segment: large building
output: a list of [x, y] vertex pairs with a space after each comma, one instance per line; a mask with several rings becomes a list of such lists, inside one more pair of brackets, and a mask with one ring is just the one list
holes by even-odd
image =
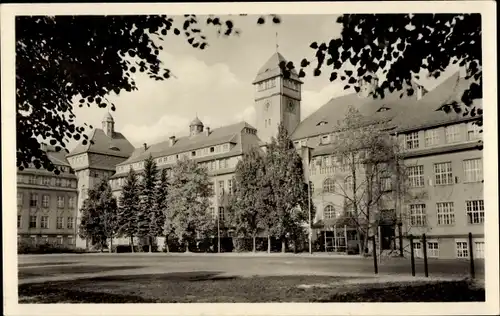
[[43, 169], [38, 169], [33, 165], [17, 173], [17, 220], [18, 242], [27, 242], [33, 244], [55, 244], [68, 247], [74, 247], [77, 233], [76, 229], [77, 203], [78, 192], [77, 187], [77, 179], [65, 158], [63, 152], [56, 152], [52, 147], [44, 146], [47, 154], [52, 163], [62, 172], [58, 175]]
[[[332, 232], [337, 229], [337, 219], [347, 211], [344, 201], [335, 191], [335, 183], [346, 183], [346, 170], [336, 158], [332, 140], [339, 135], [335, 128], [344, 118], [349, 108], [354, 107], [364, 116], [374, 121], [383, 121], [392, 135], [402, 143], [402, 151], [397, 155], [408, 165], [410, 184], [414, 199], [402, 198], [399, 204], [392, 203], [397, 199], [388, 187], [389, 200], [376, 211], [380, 214], [389, 214], [393, 221], [380, 221], [382, 240], [399, 234], [396, 226], [401, 223], [402, 235], [427, 233], [432, 256], [446, 258], [468, 256], [466, 235], [471, 231], [475, 236], [476, 258], [482, 255], [484, 230], [483, 226], [484, 216], [482, 189], [482, 152], [478, 146], [480, 136], [477, 126], [473, 125], [470, 118], [435, 111], [446, 102], [458, 101], [468, 82], [459, 72], [430, 92], [415, 83], [410, 86], [416, 93], [411, 97], [400, 98], [400, 93], [389, 94], [383, 99], [373, 99], [370, 95], [376, 82], [363, 82], [361, 91], [333, 99], [301, 122], [301, 82], [294, 71], [289, 78], [285, 78], [278, 64], [287, 60], [279, 53], [274, 53], [258, 72], [254, 81], [256, 120], [254, 127], [244, 121], [212, 130], [196, 118], [187, 126], [185, 135], [173, 135], [163, 142], [145, 145], [134, 149], [122, 135], [114, 131], [114, 123], [110, 114], [104, 118], [102, 130], [95, 130], [91, 137], [93, 144], [79, 147], [67, 157], [78, 177], [79, 206], [86, 196], [84, 191], [93, 186], [96, 178], [111, 174], [111, 185], [115, 195], [119, 196], [126, 175], [130, 168], [140, 172], [143, 168], [145, 159], [151, 155], [159, 167], [169, 169], [182, 157], [188, 157], [207, 167], [213, 184], [214, 194], [209, 212], [215, 217], [224, 218], [227, 192], [232, 190], [232, 179], [236, 165], [246, 150], [253, 146], [262, 147], [277, 133], [279, 123], [283, 123], [303, 157], [306, 173], [314, 188], [313, 199], [316, 210], [314, 221], [315, 238], [323, 238], [331, 244]], [[339, 226], [347, 240], [355, 238], [352, 227]], [[387, 249], [398, 248], [397, 244], [390, 244]], [[422, 247], [416, 242], [417, 251]]]

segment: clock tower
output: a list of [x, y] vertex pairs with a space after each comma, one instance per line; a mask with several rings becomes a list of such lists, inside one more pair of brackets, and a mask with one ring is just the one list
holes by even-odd
[[264, 143], [269, 143], [272, 137], [277, 137], [278, 125], [282, 122], [290, 135], [300, 123], [301, 108], [300, 104], [301, 98], [301, 82], [295, 70], [292, 70], [290, 77], [285, 79], [283, 73], [279, 65], [282, 62], [287, 62], [279, 52], [275, 52], [259, 71], [253, 83], [255, 87], [255, 101], [256, 121], [257, 135]]

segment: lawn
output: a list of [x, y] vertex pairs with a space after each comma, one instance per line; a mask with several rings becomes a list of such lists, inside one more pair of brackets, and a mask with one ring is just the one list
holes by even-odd
[[[209, 271], [200, 271], [196, 272], [184, 272], [96, 277], [66, 281], [20, 284], [19, 289], [19, 303], [193, 303], [270, 302], [440, 302], [485, 301], [485, 289], [473, 287], [468, 281], [425, 281], [359, 284], [353, 277], [341, 277], [312, 275], [276, 276], [261, 276], [245, 277], [225, 275]], [[362, 283], [367, 278], [359, 278]]]

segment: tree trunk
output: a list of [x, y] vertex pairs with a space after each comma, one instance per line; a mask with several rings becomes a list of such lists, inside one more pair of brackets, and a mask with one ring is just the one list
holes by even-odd
[[252, 252], [255, 253], [256, 251], [256, 237], [254, 233], [253, 238], [253, 245]]
[[131, 253], [132, 251], [132, 253], [136, 252], [134, 250], [134, 247], [133, 236], [130, 236]]
[[362, 240], [361, 239], [361, 235], [359, 231], [359, 229], [356, 230], [358, 231], [356, 231], [358, 243], [359, 253], [360, 256], [364, 256], [364, 244]]
[[189, 244], [187, 241], [185, 244], [185, 250], [186, 248], [185, 252], [188, 253], [189, 253]]
[[149, 251], [149, 253], [152, 253], [152, 237], [150, 236], [148, 236]]
[[286, 239], [284, 238], [282, 238], [282, 248], [281, 246], [282, 253], [285, 253], [286, 251]]
[[111, 236], [110, 240], [109, 253], [112, 253], [113, 243], [113, 239]]
[[166, 234], [165, 238], [165, 242], [166, 252], [169, 253], [169, 246], [168, 241], [168, 237]]
[[268, 235], [268, 247], [267, 252], [270, 253], [271, 253], [271, 237], [272, 236]]

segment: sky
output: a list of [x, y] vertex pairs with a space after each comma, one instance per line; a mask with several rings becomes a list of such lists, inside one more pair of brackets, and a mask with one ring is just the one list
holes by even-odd
[[[116, 111], [111, 112], [115, 120], [115, 130], [122, 133], [136, 148], [145, 143], [152, 144], [166, 139], [172, 135], [179, 137], [187, 134], [190, 123], [197, 115], [204, 124], [212, 129], [244, 120], [253, 125], [255, 124], [253, 81], [259, 69], [277, 50], [287, 59], [299, 65], [302, 58], [313, 58], [315, 51], [308, 46], [314, 41], [327, 43], [333, 38], [340, 37], [341, 25], [336, 23], [337, 15], [283, 15], [279, 25], [268, 22], [263, 25], [256, 24], [257, 16], [221, 16], [221, 18], [230, 18], [241, 32], [239, 36], [224, 37], [217, 35], [215, 29], [202, 28], [210, 45], [204, 50], [192, 48], [183, 36], [167, 35], [161, 44], [164, 48], [159, 57], [165, 67], [171, 70], [175, 77], [162, 81], [155, 81], [138, 73], [135, 78], [138, 90], [130, 92], [121, 92], [118, 96], [114, 95], [107, 98], [116, 105]], [[341, 82], [330, 83], [328, 73], [316, 78], [308, 71], [302, 87], [302, 118], [305, 118], [332, 98], [346, 93]], [[78, 124], [86, 123], [95, 127], [101, 127], [101, 121], [108, 110], [95, 107], [74, 107]], [[175, 19], [179, 24], [184, 20], [182, 16]], [[198, 15], [199, 21], [205, 21], [206, 17]], [[68, 147], [70, 151], [76, 144], [71, 142]]]

